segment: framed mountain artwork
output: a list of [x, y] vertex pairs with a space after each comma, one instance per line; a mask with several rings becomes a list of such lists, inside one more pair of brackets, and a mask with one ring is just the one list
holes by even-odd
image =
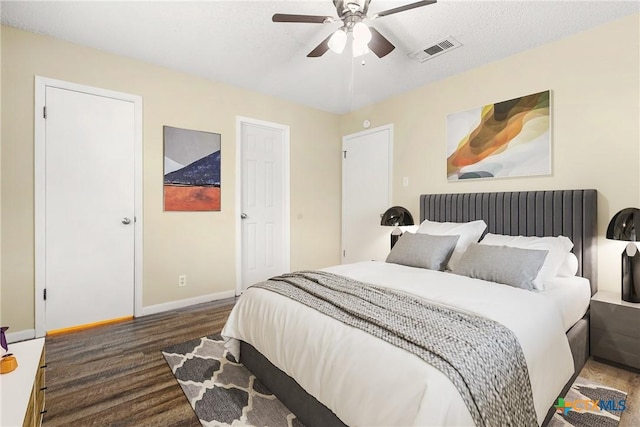
[[547, 175], [551, 174], [550, 103], [550, 91], [544, 91], [448, 115], [447, 120], [447, 180], [452, 181], [485, 178]]
[[163, 129], [164, 147], [164, 211], [221, 211], [221, 185], [220, 181], [221, 161], [221, 135], [216, 133], [176, 128], [164, 125]]

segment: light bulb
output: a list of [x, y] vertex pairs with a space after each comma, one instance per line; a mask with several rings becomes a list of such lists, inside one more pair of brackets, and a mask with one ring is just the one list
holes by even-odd
[[330, 38], [328, 44], [329, 48], [334, 52], [338, 54], [342, 53], [345, 47], [347, 40], [347, 36], [346, 32], [339, 28]]
[[360, 40], [359, 40], [355, 38], [354, 37], [352, 45], [353, 57], [358, 57], [364, 55], [370, 51], [366, 43], [364, 43]]
[[367, 45], [370, 41], [372, 37], [370, 29], [362, 22], [357, 22], [353, 27], [353, 34], [354, 40], [358, 40], [359, 43], [360, 41], [363, 45]]

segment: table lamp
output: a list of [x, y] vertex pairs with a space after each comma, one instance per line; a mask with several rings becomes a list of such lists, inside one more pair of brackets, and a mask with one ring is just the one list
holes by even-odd
[[414, 221], [412, 215], [406, 208], [399, 206], [395, 206], [386, 210], [381, 216], [381, 220], [380, 225], [385, 226], [394, 226], [395, 228], [391, 234], [391, 249], [403, 233], [397, 226], [409, 226], [414, 225]]
[[640, 230], [636, 231], [640, 224], [640, 209], [634, 208], [625, 208], [614, 215], [609, 224], [607, 230], [606, 238], [614, 240], [627, 241], [629, 242], [622, 254], [622, 300], [634, 303], [640, 303], [640, 254], [635, 243], [640, 236]]

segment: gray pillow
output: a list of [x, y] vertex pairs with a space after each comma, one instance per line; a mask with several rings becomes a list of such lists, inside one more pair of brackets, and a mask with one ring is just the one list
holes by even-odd
[[386, 262], [399, 264], [408, 266], [442, 271], [447, 263], [460, 236], [437, 236], [425, 234], [417, 234], [405, 232], [396, 243], [386, 259]]
[[548, 250], [535, 250], [504, 246], [484, 245], [475, 243], [470, 245], [461, 257], [460, 262], [455, 265], [452, 272], [459, 275], [491, 281], [527, 290], [535, 290], [533, 282], [542, 266], [547, 255]]

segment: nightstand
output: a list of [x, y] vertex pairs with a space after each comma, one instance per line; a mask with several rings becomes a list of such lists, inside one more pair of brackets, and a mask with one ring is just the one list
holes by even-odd
[[593, 296], [591, 301], [590, 330], [591, 353], [594, 357], [604, 359], [634, 368], [640, 369], [640, 303], [631, 303], [623, 301], [618, 293], [605, 291], [600, 291]]

